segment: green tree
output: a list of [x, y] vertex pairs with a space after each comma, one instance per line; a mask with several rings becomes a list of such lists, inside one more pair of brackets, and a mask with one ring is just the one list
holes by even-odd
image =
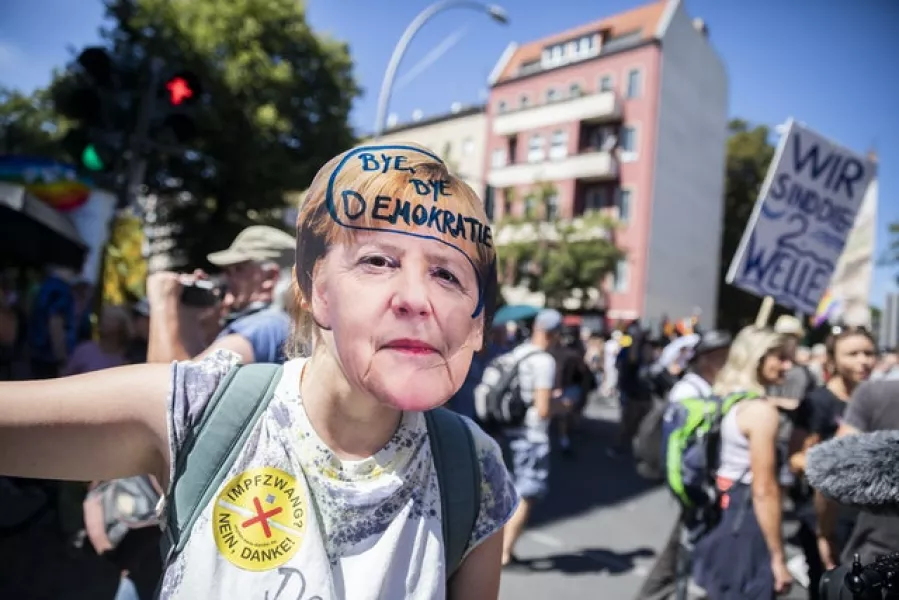
[[502, 285], [513, 286], [523, 285], [534, 291], [543, 291], [548, 306], [559, 307], [565, 299], [578, 296], [585, 300], [590, 288], [601, 290], [603, 281], [607, 274], [613, 271], [617, 262], [625, 254], [615, 245], [614, 236], [615, 223], [606, 217], [596, 214], [591, 214], [571, 220], [556, 219], [549, 222], [523, 222], [517, 219], [504, 220], [497, 228], [512, 228], [518, 231], [511, 242], [502, 243], [498, 248], [499, 271]]
[[169, 70], [184, 69], [194, 72], [202, 83], [204, 96], [196, 112], [198, 135], [190, 144], [190, 152], [159, 152], [150, 157], [147, 183], [151, 191], [186, 191], [194, 201], [180, 202], [171, 218], [185, 225], [181, 242], [193, 264], [202, 264], [207, 253], [225, 246], [238, 230], [254, 221], [277, 224], [285, 206], [285, 192], [307, 188], [314, 174], [328, 159], [350, 147], [356, 139], [347, 121], [353, 100], [361, 93], [352, 75], [352, 63], [347, 45], [311, 31], [302, 0], [108, 0], [106, 6], [110, 26], [101, 33], [110, 52], [126, 69], [123, 79], [132, 99], [139, 98], [148, 85], [151, 59], [161, 60]]
[[722, 236], [717, 318], [718, 326], [734, 330], [754, 321], [761, 303], [760, 298], [725, 283], [726, 274], [738, 247], [765, 178], [770, 163], [776, 150], [769, 142], [770, 130], [764, 126], [751, 127], [745, 120], [735, 119], [729, 123], [730, 136], [727, 143], [724, 219]]
[[888, 225], [888, 238], [887, 247], [879, 262], [882, 266], [897, 269], [896, 280], [899, 284], [899, 221]]
[[50, 158], [64, 158], [59, 142], [62, 128], [55, 114], [47, 90], [38, 90], [28, 95], [10, 89], [0, 88], [0, 153], [9, 154], [38, 156]]

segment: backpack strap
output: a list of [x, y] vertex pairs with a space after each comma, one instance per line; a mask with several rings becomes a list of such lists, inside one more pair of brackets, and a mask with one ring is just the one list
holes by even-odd
[[255, 363], [235, 366], [222, 381], [207, 405], [199, 423], [189, 431], [183, 446], [166, 499], [165, 534], [162, 539], [163, 559], [166, 561], [185, 547], [195, 522], [229, 472], [255, 424], [268, 407], [282, 374], [282, 365]]
[[474, 441], [471, 431], [461, 416], [447, 409], [440, 407], [424, 413], [428, 432], [429, 442], [438, 479], [441, 499], [441, 520], [447, 581], [455, 573], [461, 563], [477, 520], [481, 502], [481, 472]]

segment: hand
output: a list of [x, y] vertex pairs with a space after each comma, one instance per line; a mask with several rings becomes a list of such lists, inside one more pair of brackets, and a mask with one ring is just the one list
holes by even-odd
[[172, 272], [161, 271], [152, 274], [148, 277], [146, 286], [147, 294], [147, 301], [152, 309], [161, 307], [171, 305], [179, 300], [182, 289], [182, 281], [179, 275]]
[[771, 565], [774, 578], [774, 590], [776, 594], [781, 595], [788, 593], [792, 585], [792, 578], [783, 559], [772, 559]]

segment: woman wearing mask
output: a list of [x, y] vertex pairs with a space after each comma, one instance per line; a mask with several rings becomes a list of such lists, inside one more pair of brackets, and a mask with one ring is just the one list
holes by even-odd
[[721, 397], [736, 393], [756, 393], [760, 398], [741, 401], [726, 414], [721, 423], [721, 441], [717, 484], [721, 495], [722, 520], [717, 526], [697, 543], [694, 553], [694, 579], [714, 600], [769, 600], [789, 589], [792, 580], [786, 567], [782, 532], [782, 498], [777, 476], [778, 459], [777, 442], [779, 419], [777, 408], [762, 397], [767, 386], [780, 384], [792, 365], [785, 351], [785, 338], [766, 328], [746, 327], [735, 337], [726, 363], [717, 378], [712, 391]]
[[[360, 146], [333, 159], [319, 171], [308, 190], [298, 216], [295, 315], [296, 345], [309, 354], [286, 362], [272, 400], [242, 443], [225, 481], [201, 507], [187, 544], [166, 562], [160, 594], [161, 599], [219, 599], [291, 596], [323, 600], [374, 600], [382, 598], [494, 600], [498, 597], [503, 526], [519, 503], [497, 444], [469, 420], [457, 417], [476, 452], [480, 478], [472, 482], [480, 501], [472, 527], [464, 532], [464, 557], [452, 576], [444, 558], [443, 510], [425, 412], [446, 403], [459, 389], [490, 324], [497, 290], [494, 248], [481, 201], [435, 154], [419, 146]], [[8, 383], [0, 387], [0, 473], [37, 477], [112, 479], [150, 473], [166, 488], [179, 477], [193, 446], [186, 442], [237, 359], [219, 351], [200, 361], [136, 365], [55, 381]]]
[[[834, 436], [838, 429], [849, 400], [857, 386], [871, 377], [876, 360], [876, 345], [868, 330], [852, 327], [835, 327], [825, 344], [827, 383], [812, 390], [802, 402], [797, 417], [797, 426], [808, 433], [800, 450], [791, 456], [790, 465], [794, 472], [801, 473], [805, 470], [805, 459], [807, 449]], [[819, 598], [818, 583], [825, 569], [818, 550], [816, 533], [817, 525], [814, 503], [814, 492], [805, 485], [800, 485], [795, 499], [796, 509], [800, 522], [799, 538], [805, 555], [809, 580], [808, 597], [813, 600]], [[851, 530], [853, 520], [850, 514], [843, 514], [840, 530], [847, 536]]]

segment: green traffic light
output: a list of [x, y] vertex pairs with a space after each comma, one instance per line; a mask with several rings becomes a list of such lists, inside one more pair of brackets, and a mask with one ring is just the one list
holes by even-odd
[[93, 171], [103, 171], [106, 167], [106, 166], [98, 154], [94, 145], [90, 144], [84, 148], [81, 157], [81, 162], [86, 169]]

